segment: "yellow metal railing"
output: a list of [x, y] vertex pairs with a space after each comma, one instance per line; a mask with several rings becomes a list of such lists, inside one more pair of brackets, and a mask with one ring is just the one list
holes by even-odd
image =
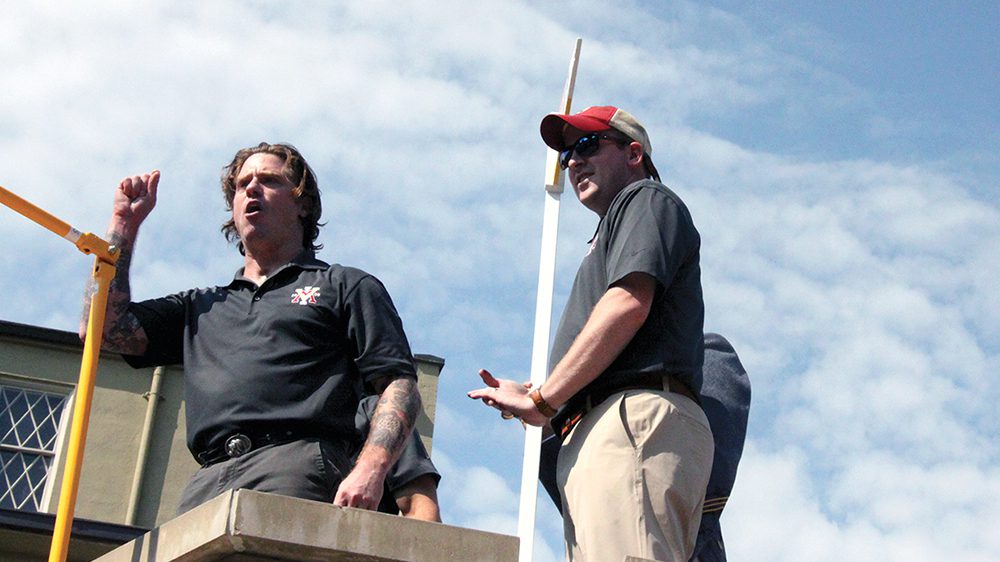
[[93, 391], [102, 340], [110, 282], [115, 277], [118, 249], [99, 237], [90, 233], [81, 233], [63, 221], [0, 186], [0, 202], [56, 234], [72, 242], [83, 253], [96, 255], [93, 275], [97, 289], [91, 303], [87, 332], [75, 402], [68, 449], [49, 557], [49, 562], [65, 562], [67, 555], [91, 408]]

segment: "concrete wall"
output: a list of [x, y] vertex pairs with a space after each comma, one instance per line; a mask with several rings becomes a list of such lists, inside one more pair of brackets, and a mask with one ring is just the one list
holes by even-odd
[[436, 402], [438, 385], [440, 374], [444, 366], [444, 359], [431, 355], [425, 355], [417, 354], [418, 387], [422, 400], [422, 409], [416, 423], [416, 429], [420, 432], [422, 440], [428, 452], [432, 453], [432, 441], [436, 416]]
[[[93, 398], [87, 439], [75, 514], [81, 518], [118, 523], [125, 522], [147, 404], [146, 394], [150, 388], [152, 369], [134, 370], [116, 355], [104, 353], [100, 359]], [[184, 483], [197, 467], [184, 442], [182, 371], [168, 369], [163, 379], [147, 465], [147, 471], [135, 524], [150, 527], [173, 516]], [[75, 388], [79, 375], [82, 347], [74, 334], [46, 330], [13, 336], [0, 331], [0, 378], [10, 383], [40, 383], [70, 392]], [[54, 512], [57, 506], [64, 459], [69, 444], [68, 427], [62, 430], [63, 437], [57, 454], [47, 511]], [[66, 406], [71, 409], [75, 404], [71, 400]], [[64, 415], [64, 423], [72, 418]]]

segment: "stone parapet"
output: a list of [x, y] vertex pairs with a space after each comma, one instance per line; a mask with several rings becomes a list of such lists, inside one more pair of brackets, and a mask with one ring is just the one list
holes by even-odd
[[516, 537], [428, 522], [248, 490], [228, 491], [97, 559], [101, 562], [246, 561], [258, 560], [389, 561], [435, 562], [457, 560], [473, 562], [516, 562], [519, 542]]

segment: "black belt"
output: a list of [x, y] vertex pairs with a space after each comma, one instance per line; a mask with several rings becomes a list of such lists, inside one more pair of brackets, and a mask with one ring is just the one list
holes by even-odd
[[628, 382], [618, 385], [606, 385], [595, 388], [585, 393], [568, 407], [565, 414], [561, 415], [558, 423], [553, 426], [560, 430], [560, 435], [563, 439], [586, 413], [609, 398], [613, 394], [629, 390], [653, 390], [673, 392], [683, 395], [693, 400], [700, 405], [700, 401], [685, 383], [677, 380], [675, 376], [650, 373], [629, 377]]
[[201, 464], [203, 468], [219, 462], [242, 456], [250, 452], [265, 446], [285, 443], [302, 439], [320, 437], [319, 432], [311, 431], [281, 430], [268, 432], [243, 432], [235, 433], [225, 438], [220, 445], [196, 454], [195, 457]]

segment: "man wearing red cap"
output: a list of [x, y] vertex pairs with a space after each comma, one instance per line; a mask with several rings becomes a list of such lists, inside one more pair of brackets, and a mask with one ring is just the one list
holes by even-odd
[[704, 308], [700, 280], [700, 237], [685, 205], [676, 194], [659, 181], [646, 131], [632, 115], [613, 106], [590, 107], [575, 115], [550, 114], [541, 121], [541, 135], [546, 144], [561, 153], [560, 160], [580, 201], [601, 219], [578, 272], [552, 347], [549, 379], [537, 389], [511, 380], [496, 380], [486, 371], [479, 372], [488, 387], [469, 392], [469, 396], [534, 425], [549, 425], [563, 440], [556, 469], [561, 498], [568, 560], [621, 560], [628, 555], [659, 560], [687, 561], [693, 549], [713, 459], [713, 436], [697, 398], [702, 382]]

